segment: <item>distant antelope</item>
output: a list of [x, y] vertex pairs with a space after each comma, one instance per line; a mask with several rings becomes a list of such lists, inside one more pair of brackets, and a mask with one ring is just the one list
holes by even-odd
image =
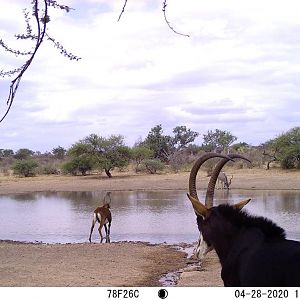
[[222, 189], [228, 189], [228, 191], [231, 184], [233, 178], [233, 174], [229, 179], [229, 181], [227, 176], [224, 172], [220, 172], [220, 173], [217, 180], [219, 186], [220, 184]]
[[[108, 191], [103, 200], [103, 206], [99, 207], [97, 207], [94, 211], [91, 229], [90, 232], [89, 241], [91, 244], [91, 238], [94, 227], [96, 222], [100, 224], [98, 229], [100, 236], [100, 242], [101, 244], [104, 238], [101, 231], [103, 226], [104, 226], [106, 234], [106, 243], [110, 243], [110, 230], [112, 218], [110, 210], [110, 202], [111, 204], [110, 191], [109, 193]], [[107, 204], [106, 200], [107, 196], [109, 198], [109, 202]], [[108, 222], [108, 227], [107, 225]]]

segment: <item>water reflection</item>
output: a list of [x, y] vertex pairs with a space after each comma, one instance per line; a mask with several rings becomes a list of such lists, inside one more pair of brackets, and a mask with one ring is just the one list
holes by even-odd
[[[0, 239], [7, 239], [23, 241], [39, 241], [51, 243], [87, 242], [92, 219], [92, 211], [101, 204], [106, 192], [40, 192], [0, 196]], [[186, 242], [191, 243], [198, 239], [198, 235], [194, 213], [185, 193], [178, 191], [137, 191], [133, 192], [111, 192], [113, 218], [111, 232], [111, 241], [130, 240], [137, 240], [158, 243], [164, 242], [171, 243]], [[286, 230], [288, 237], [300, 240], [300, 191], [217, 191], [215, 205], [223, 203], [235, 203], [241, 199], [250, 198], [254, 199], [247, 205], [247, 209], [251, 214], [262, 215], [271, 219]], [[96, 229], [91, 238], [95, 241], [99, 241], [98, 233]], [[203, 199], [205, 195], [200, 192], [199, 197]]]

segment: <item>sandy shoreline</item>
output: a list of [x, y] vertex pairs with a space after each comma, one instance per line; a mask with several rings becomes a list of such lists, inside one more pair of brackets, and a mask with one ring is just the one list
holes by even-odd
[[123, 242], [107, 244], [40, 244], [0, 241], [0, 259], [1, 263], [0, 270], [0, 286], [48, 286], [52, 287], [61, 286], [154, 286], [159, 285], [158, 280], [163, 274], [179, 269], [185, 266], [185, 254], [177, 251], [170, 247], [162, 245], [151, 246], [144, 243], [129, 243]]
[[[220, 265], [214, 252], [210, 252], [200, 267], [193, 257], [187, 258], [185, 253], [163, 244], [151, 245], [146, 243], [122, 242], [107, 244], [36, 244], [0, 241], [0, 286], [157, 286], [161, 286], [159, 280], [164, 274], [184, 269], [176, 286], [222, 286], [222, 281], [220, 277]], [[0, 176], [0, 194], [19, 193], [41, 191], [100, 191], [161, 190], [187, 190], [187, 185], [189, 173], [150, 175], [142, 175], [119, 173], [111, 179], [96, 175], [84, 177], [60, 176], [43, 176], [32, 178], [21, 178]], [[231, 189], [258, 190], [300, 190], [300, 172], [287, 172], [279, 170], [272, 171], [248, 169], [246, 170], [228, 170], [227, 173], [234, 175]], [[208, 181], [205, 173], [200, 173], [199, 189], [205, 188]]]
[[222, 286], [220, 275], [220, 267], [218, 259], [214, 252], [209, 253], [201, 266], [193, 256], [188, 258], [182, 248], [193, 246], [188, 244], [182, 245], [151, 244], [142, 242], [115, 242], [108, 244], [85, 243], [67, 244], [54, 244], [32, 243], [4, 240], [0, 242], [0, 287], [106, 287], [113, 287], [174, 286]]

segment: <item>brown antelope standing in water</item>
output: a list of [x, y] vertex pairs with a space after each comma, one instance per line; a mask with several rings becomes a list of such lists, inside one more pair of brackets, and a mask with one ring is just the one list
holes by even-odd
[[[103, 200], [103, 206], [99, 207], [97, 207], [94, 211], [91, 229], [90, 232], [89, 241], [91, 244], [91, 238], [94, 227], [96, 222], [100, 224], [98, 229], [100, 236], [100, 242], [101, 244], [104, 238], [101, 231], [102, 231], [102, 227], [104, 226], [106, 234], [106, 243], [110, 243], [110, 230], [112, 218], [110, 210], [110, 202], [111, 204], [110, 191], [109, 193], [108, 191]], [[109, 202], [106, 201], [107, 196], [109, 198]]]

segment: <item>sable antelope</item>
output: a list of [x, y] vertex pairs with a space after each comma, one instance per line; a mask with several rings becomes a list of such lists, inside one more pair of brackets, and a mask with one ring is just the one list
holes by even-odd
[[[112, 218], [110, 208], [111, 199], [110, 196], [110, 192], [108, 192], [105, 196], [103, 200], [103, 201], [104, 206], [98, 207], [94, 210], [92, 224], [90, 232], [89, 241], [91, 244], [91, 238], [94, 227], [96, 222], [100, 224], [98, 229], [100, 236], [100, 242], [101, 244], [104, 238], [101, 231], [102, 231], [102, 227], [104, 226], [106, 234], [106, 243], [110, 243], [110, 230]], [[106, 202], [106, 197], [109, 197], [109, 203]], [[108, 227], [107, 225], [108, 222]]]
[[192, 204], [197, 217], [197, 223], [200, 233], [200, 237], [197, 249], [197, 254], [198, 258], [202, 258], [209, 250], [215, 249], [220, 261], [222, 269], [221, 276], [225, 286], [300, 286], [300, 242], [289, 240], [286, 239], [284, 230], [268, 219], [261, 217], [253, 217], [241, 210], [251, 199], [244, 200], [234, 205], [221, 205], [213, 207], [212, 202], [216, 180], [222, 167], [230, 160], [237, 158], [246, 159], [239, 155], [232, 154], [222, 158], [213, 171], [207, 190], [205, 205], [200, 202], [197, 195], [196, 186], [196, 176], [199, 169], [206, 160], [216, 156], [216, 153], [209, 153], [199, 158], [191, 170], [188, 196]]

